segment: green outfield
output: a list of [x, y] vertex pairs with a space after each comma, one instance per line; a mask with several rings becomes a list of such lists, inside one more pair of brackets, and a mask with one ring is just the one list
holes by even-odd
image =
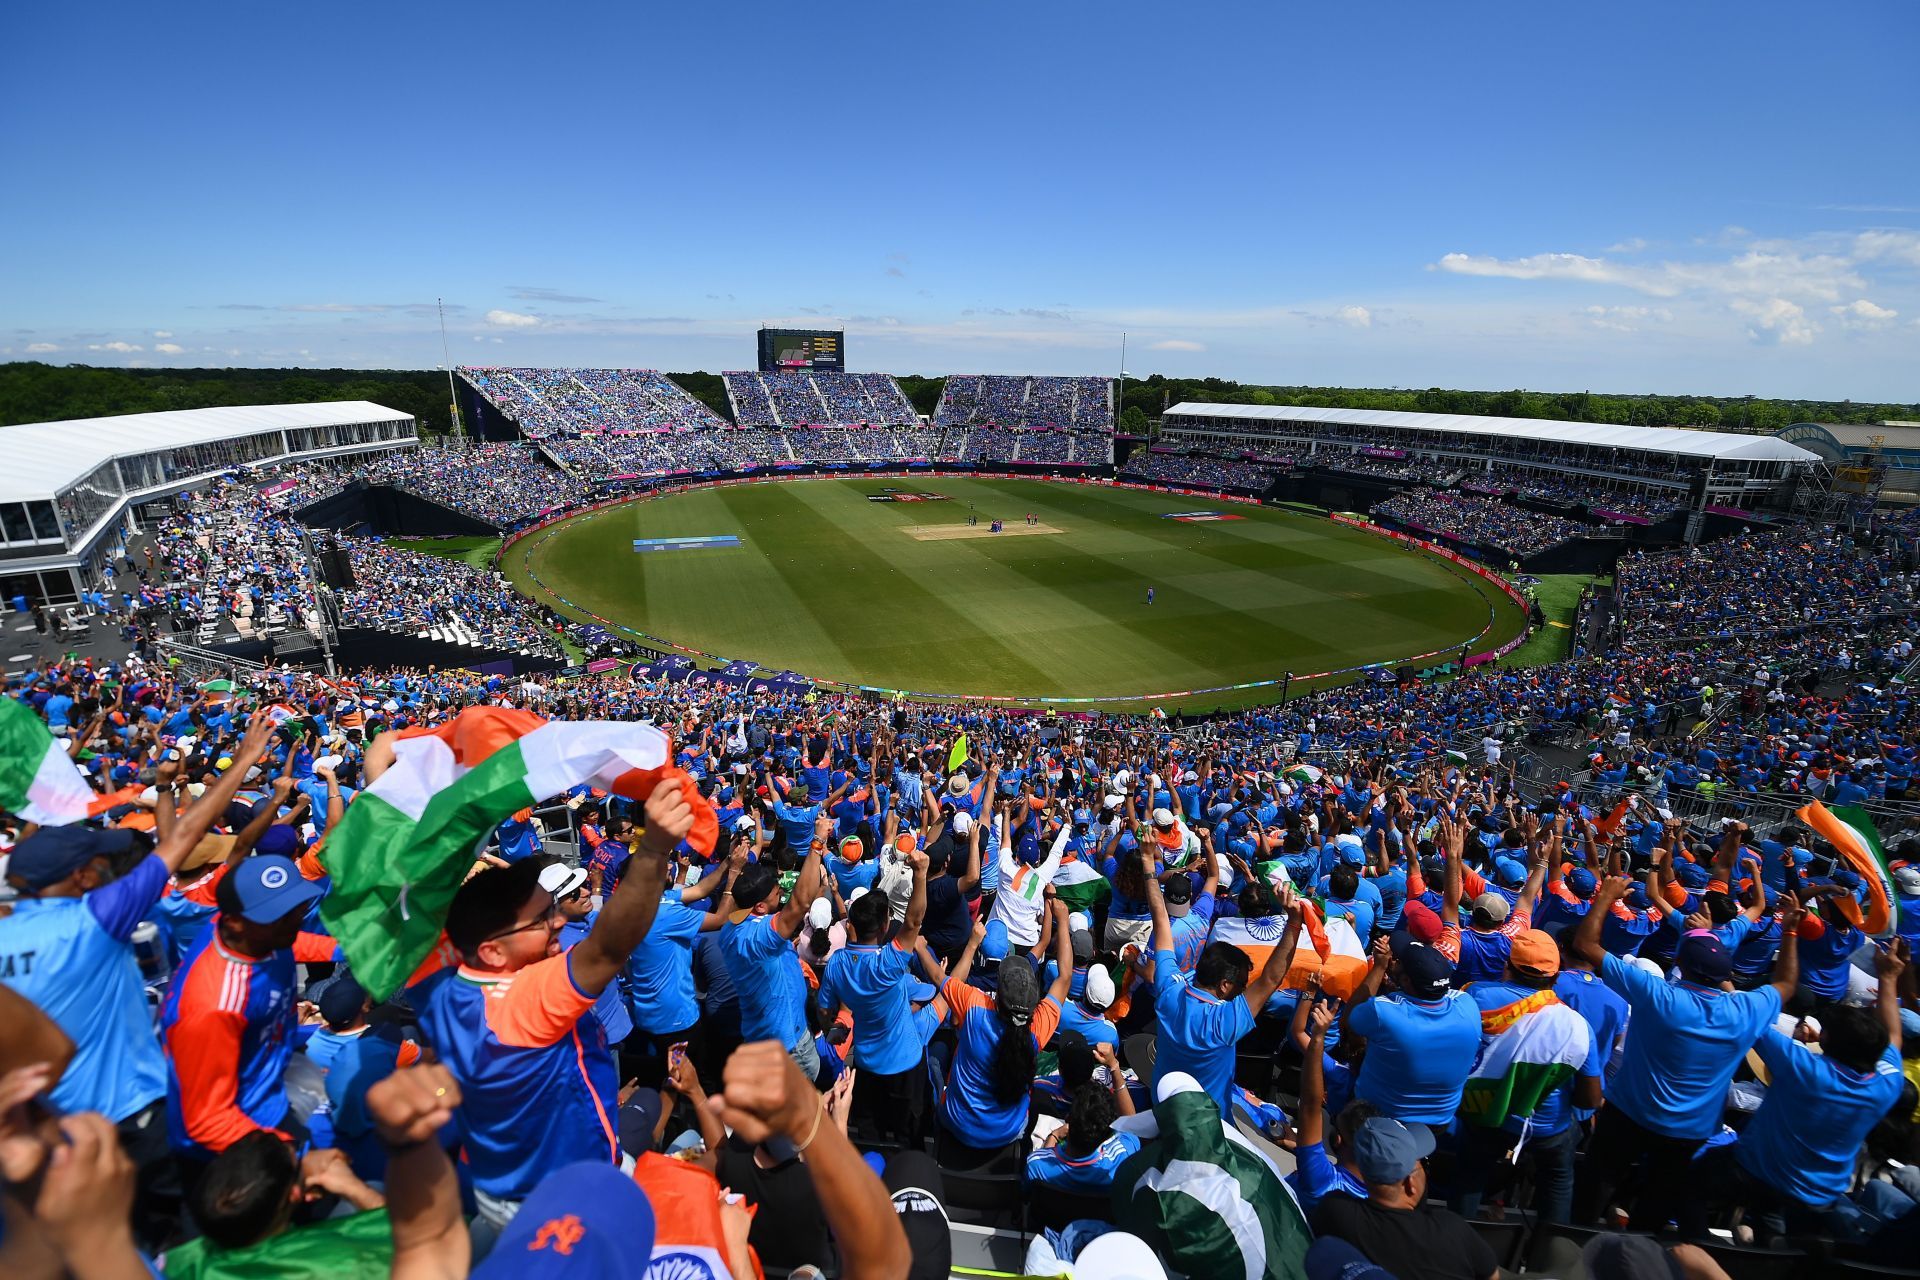
[[[1239, 685], [1440, 651], [1485, 650], [1519, 633], [1524, 618], [1503, 594], [1453, 565], [1308, 515], [1196, 498], [1071, 483], [899, 476], [822, 479], [704, 489], [637, 501], [563, 522], [511, 545], [501, 566], [520, 589], [583, 621], [596, 616], [641, 634], [822, 679], [932, 694], [1111, 699]], [[1186, 711], [1275, 700], [1276, 685], [1178, 699]], [[635, 538], [739, 537], [735, 547], [637, 552]], [[942, 494], [944, 501], [871, 501], [889, 489]], [[1242, 517], [1213, 524], [1169, 519], [1169, 513], [1206, 511]], [[1057, 533], [1027, 531], [1026, 514]], [[1006, 533], [988, 533], [993, 518], [1006, 521]]]

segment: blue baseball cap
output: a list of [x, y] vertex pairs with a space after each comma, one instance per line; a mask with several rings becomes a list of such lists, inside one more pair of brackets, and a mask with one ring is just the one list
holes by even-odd
[[[616, 1166], [600, 1160], [566, 1165], [543, 1179], [504, 1229], [486, 1259], [470, 1273], [475, 1280], [541, 1280], [545, 1277], [592, 1278], [596, 1280], [643, 1280], [654, 1261], [655, 1218], [645, 1190]], [[674, 1271], [671, 1255], [661, 1260], [668, 1275]], [[689, 1253], [687, 1262], [699, 1261]]]
[[297, 866], [291, 859], [276, 855], [260, 855], [247, 858], [229, 872], [228, 879], [237, 898], [241, 917], [256, 924], [272, 924], [296, 910], [310, 905], [325, 894], [323, 886], [302, 876]]
[[1597, 887], [1597, 878], [1592, 871], [1584, 867], [1577, 867], [1566, 876], [1567, 887], [1577, 896], [1584, 899], [1592, 897]]
[[1364, 1180], [1370, 1184], [1395, 1183], [1407, 1177], [1423, 1158], [1435, 1150], [1435, 1137], [1425, 1124], [1405, 1124], [1391, 1117], [1375, 1116], [1365, 1121], [1353, 1137], [1354, 1158]]
[[1497, 881], [1505, 887], [1516, 887], [1524, 885], [1528, 876], [1528, 869], [1524, 864], [1515, 859], [1504, 857], [1494, 859], [1494, 873]]
[[104, 829], [75, 824], [43, 827], [14, 847], [8, 866], [8, 878], [18, 880], [28, 891], [37, 892], [63, 880], [95, 858], [119, 856], [133, 847], [134, 833], [123, 829]]
[[1010, 950], [1010, 940], [1006, 923], [998, 919], [993, 919], [987, 924], [984, 937], [979, 950], [981, 957], [995, 962], [1004, 959]]

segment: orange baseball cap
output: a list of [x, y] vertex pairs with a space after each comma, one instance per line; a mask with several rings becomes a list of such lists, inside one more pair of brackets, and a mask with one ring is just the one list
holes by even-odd
[[1560, 957], [1557, 945], [1552, 937], [1541, 930], [1530, 929], [1513, 936], [1509, 962], [1515, 970], [1537, 977], [1556, 976], [1560, 967]]

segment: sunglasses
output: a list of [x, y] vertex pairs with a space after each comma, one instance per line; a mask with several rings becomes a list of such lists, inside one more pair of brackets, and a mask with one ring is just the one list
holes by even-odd
[[497, 941], [513, 935], [538, 929], [545, 929], [550, 935], [558, 931], [560, 925], [557, 901], [550, 905], [547, 911], [538, 919], [483, 939], [482, 941]]

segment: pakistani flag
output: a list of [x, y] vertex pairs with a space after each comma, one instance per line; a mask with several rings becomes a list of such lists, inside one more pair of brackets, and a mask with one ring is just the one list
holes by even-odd
[[1860, 876], [1869, 891], [1864, 916], [1859, 902], [1851, 895], [1840, 895], [1836, 902], [1854, 925], [1870, 936], [1880, 936], [1895, 928], [1895, 895], [1886, 856], [1875, 827], [1866, 811], [1856, 806], [1827, 806], [1815, 799], [1794, 815], [1834, 848], [1841, 862]]
[[695, 812], [695, 824], [687, 843], [709, 856], [717, 839], [717, 818], [688, 775], [672, 765], [672, 743], [657, 727], [638, 723], [548, 721], [522, 709], [470, 707], [448, 722], [395, 735], [393, 764], [357, 797], [327, 837], [321, 857], [332, 878], [332, 889], [322, 903], [322, 917], [351, 962], [356, 978], [378, 1000], [384, 1000], [409, 979], [434, 952], [450, 902], [494, 828], [512, 814], [579, 785], [591, 786], [642, 801], [665, 779], [678, 780]]
[[1209, 1280], [1261, 1280], [1262, 1276], [1293, 1280], [1304, 1276], [1303, 1260], [1313, 1236], [1298, 1205], [1272, 1165], [1243, 1134], [1223, 1122], [1218, 1105], [1189, 1074], [1175, 1072], [1161, 1079], [1152, 1117], [1158, 1132], [1120, 1166], [1111, 1191], [1114, 1218], [1147, 1241], [1175, 1271]]

